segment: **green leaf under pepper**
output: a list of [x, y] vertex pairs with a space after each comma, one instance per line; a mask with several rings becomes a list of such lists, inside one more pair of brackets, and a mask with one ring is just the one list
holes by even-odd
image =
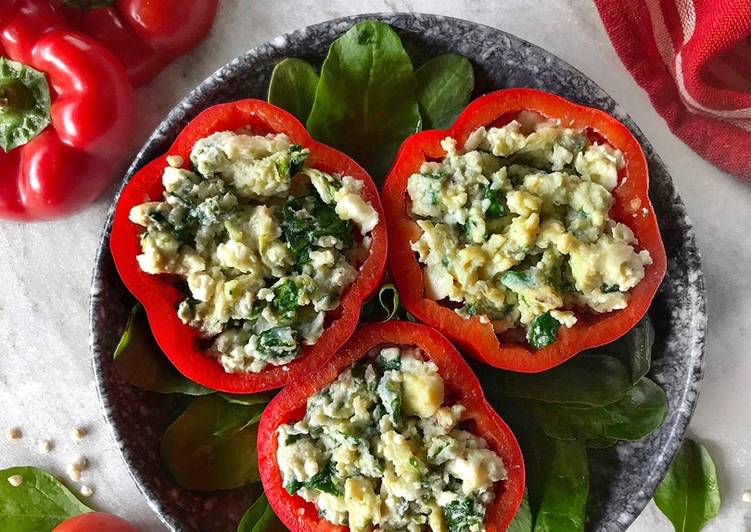
[[538, 432], [533, 431], [528, 438], [524, 450], [530, 508], [534, 521], [534, 532], [583, 532], [584, 528], [586, 506], [589, 493], [589, 474], [586, 447], [580, 442], [568, 442], [551, 439]]
[[137, 304], [132, 310], [125, 330], [116, 348], [114, 355], [114, 365], [119, 374], [132, 385], [148, 390], [164, 394], [178, 393], [197, 396], [211, 394], [213, 391], [189, 380], [179, 373], [172, 365], [158, 346], [152, 334], [142, 306]]
[[529, 401], [528, 405], [536, 421], [548, 436], [561, 440], [597, 440], [603, 438], [622, 440], [638, 440], [650, 434], [662, 424], [667, 414], [668, 408], [667, 397], [663, 389], [645, 376], [634, 387], [630, 388], [622, 398], [615, 402], [604, 406], [584, 407]]
[[645, 316], [638, 324], [625, 335], [616, 341], [606, 345], [585, 352], [591, 354], [606, 354], [617, 358], [629, 369], [632, 383], [635, 384], [648, 373], [651, 365], [651, 357], [655, 336], [653, 325], [649, 316]]
[[553, 403], [594, 406], [604, 406], [619, 400], [632, 386], [628, 369], [619, 360], [609, 356], [600, 356], [581, 354], [559, 366], [539, 374], [525, 374], [509, 372], [498, 372], [493, 386], [502, 394], [511, 397]]
[[269, 504], [265, 493], [262, 493], [250, 508], [246, 512], [238, 525], [237, 532], [285, 532], [287, 529], [278, 518]]
[[247, 405], [229, 402], [221, 397], [213, 395], [194, 399], [182, 415], [167, 429], [161, 444], [161, 455], [165, 465], [180, 486], [197, 491], [208, 491], [233, 489], [259, 480], [256, 443], [258, 423], [265, 404]]
[[424, 129], [445, 129], [451, 126], [470, 99], [474, 86], [474, 74], [472, 66], [468, 59], [458, 54], [451, 53], [438, 56], [430, 60], [415, 71], [418, 84], [417, 96]]
[[657, 507], [666, 515], [673, 525], [676, 532], [698, 532], [710, 521], [717, 516], [720, 508], [721, 500], [715, 466], [707, 448], [701, 444], [690, 439], [686, 439], [657, 490], [654, 499]]
[[303, 124], [307, 120], [314, 102], [319, 77], [314, 67], [304, 60], [296, 58], [286, 58], [277, 64], [272, 73], [268, 93], [268, 101], [288, 111], [297, 117]]
[[313, 106], [307, 121], [307, 129], [315, 139], [342, 150], [361, 164], [378, 182], [385, 176], [394, 159], [397, 149], [405, 138], [421, 129], [421, 119], [416, 97], [417, 83], [411, 61], [395, 31], [386, 23], [378, 21], [365, 21], [357, 24], [333, 42], [323, 64]]
[[[92, 510], [76, 498], [59, 480], [49, 473], [39, 468], [28, 466], [24, 467], [13, 467], [0, 471], [0, 529], [11, 532], [35, 532], [51, 530], [61, 522], [69, 518]], [[20, 486], [12, 486], [7, 479], [18, 474], [22, 479]]]

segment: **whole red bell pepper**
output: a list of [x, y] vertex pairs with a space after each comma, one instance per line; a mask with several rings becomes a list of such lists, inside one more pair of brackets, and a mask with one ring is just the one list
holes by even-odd
[[[637, 140], [622, 123], [602, 111], [578, 105], [556, 95], [533, 89], [520, 88], [496, 91], [471, 102], [449, 130], [434, 130], [417, 133], [404, 142], [384, 186], [383, 197], [390, 237], [389, 265], [404, 305], [413, 315], [452, 338], [476, 358], [495, 367], [522, 372], [540, 372], [558, 365], [585, 349], [609, 343], [629, 331], [646, 313], [666, 272], [666, 257], [654, 211], [649, 199], [649, 176], [645, 156]], [[409, 243], [419, 239], [421, 230], [410, 216], [406, 191], [408, 179], [427, 160], [441, 159], [446, 155], [439, 142], [447, 136], [455, 138], [460, 148], [471, 133], [480, 126], [503, 125], [523, 110], [535, 111], [545, 117], [560, 120], [562, 126], [585, 130], [591, 135], [603, 139], [623, 153], [626, 165], [619, 177], [619, 185], [613, 190], [614, 202], [610, 217], [630, 227], [639, 241], [640, 247], [649, 251], [653, 261], [646, 269], [645, 277], [630, 292], [630, 300], [627, 308], [603, 314], [577, 312], [578, 322], [571, 328], [561, 328], [555, 342], [539, 350], [533, 350], [526, 344], [501, 341], [490, 323], [483, 323], [480, 317], [464, 318], [451, 309], [424, 295], [423, 272]]]
[[501, 457], [507, 470], [507, 480], [498, 483], [495, 498], [487, 510], [485, 527], [488, 532], [505, 531], [518, 510], [524, 493], [525, 477], [523, 458], [518, 442], [509, 428], [485, 399], [480, 383], [470, 367], [451, 343], [434, 329], [415, 323], [392, 321], [361, 327], [327, 364], [320, 367], [304, 379], [285, 387], [267, 406], [260, 422], [258, 434], [258, 457], [260, 474], [264, 489], [272, 508], [287, 528], [294, 532], [313, 531], [347, 531], [347, 527], [337, 526], [320, 517], [314, 505], [295, 495], [291, 495], [284, 487], [277, 459], [278, 440], [277, 431], [281, 425], [297, 422], [305, 416], [308, 398], [330, 384], [346, 369], [366, 356], [373, 348], [390, 345], [417, 347], [437, 366], [449, 396], [466, 408], [465, 418], [470, 421], [473, 433], [487, 441], [488, 447]]
[[[177, 369], [190, 379], [211, 389], [236, 393], [252, 393], [281, 387], [293, 379], [303, 377], [326, 362], [354, 331], [358, 321], [361, 305], [377, 288], [385, 269], [387, 250], [387, 239], [383, 211], [377, 189], [371, 177], [353, 160], [336, 150], [313, 140], [302, 125], [293, 115], [265, 101], [248, 99], [214, 106], [204, 111], [188, 124], [165, 155], [144, 166], [125, 187], [115, 210], [110, 246], [116, 267], [125, 285], [144, 306], [156, 341]], [[140, 235], [143, 228], [128, 220], [131, 208], [144, 202], [163, 198], [162, 172], [167, 165], [166, 155], [178, 155], [188, 162], [195, 142], [217, 131], [235, 131], [249, 127], [255, 134], [284, 133], [294, 142], [310, 149], [307, 165], [327, 172], [348, 175], [363, 182], [362, 196], [379, 212], [379, 222], [373, 230], [369, 254], [360, 268], [358, 276], [344, 293], [339, 307], [330, 313], [334, 317], [314, 346], [305, 346], [296, 359], [285, 366], [270, 366], [258, 373], [227, 373], [216, 358], [205, 352], [199, 330], [185, 324], [178, 317], [176, 308], [185, 295], [172, 276], [148, 274], [141, 270], [135, 257], [140, 253]]]
[[93, 36], [115, 53], [125, 66], [132, 83], [136, 86], [143, 85], [152, 79], [168, 64], [177, 57], [189, 51], [206, 37], [214, 21], [219, 0], [62, 0], [65, 12], [79, 30]]
[[127, 153], [133, 130], [135, 114], [135, 99], [133, 89], [121, 64], [111, 52], [90, 37], [70, 31], [42, 1], [21, 0], [0, 14], [0, 149], [0, 218], [26, 220], [54, 218], [68, 214], [90, 203], [105, 189]]

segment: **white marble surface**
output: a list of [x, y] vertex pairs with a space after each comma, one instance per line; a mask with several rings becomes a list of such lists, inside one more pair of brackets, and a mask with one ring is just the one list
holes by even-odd
[[[522, 37], [559, 55], [595, 80], [621, 104], [651, 140], [673, 176], [694, 223], [706, 273], [710, 316], [707, 367], [701, 397], [690, 432], [709, 445], [718, 465], [723, 501], [721, 515], [707, 530], [729, 532], [751, 532], [751, 504], [741, 502], [742, 492], [751, 488], [751, 385], [751, 361], [746, 340], [751, 332], [751, 299], [748, 295], [748, 266], [751, 262], [751, 187], [709, 165], [674, 137], [616, 57], [593, 5], [586, 1], [549, 0], [543, 4], [537, 0], [507, 0], [503, 2], [472, 0], [388, 0], [376, 1], [354, 0], [280, 2], [275, 0], [221, 0], [221, 11], [211, 36], [198, 49], [170, 66], [150, 87], [140, 90], [140, 128], [133, 142], [134, 153], [163, 116], [192, 87], [234, 56], [283, 32], [338, 16], [377, 11], [419, 11], [450, 15], [489, 24]], [[83, 480], [93, 488], [92, 506], [127, 517], [147, 532], [164, 530], [130, 478], [99, 411], [87, 343], [87, 312], [90, 272], [99, 235], [112, 193], [76, 217], [52, 223], [25, 224], [0, 223], [0, 468], [28, 464], [43, 466], [62, 475], [67, 464], [83, 453], [92, 463]], [[630, 530], [640, 532], [672, 530], [652, 504]], [[86, 426], [91, 435], [76, 443], [69, 433], [74, 425]], [[22, 440], [8, 442], [4, 432], [14, 425], [24, 429]], [[50, 437], [55, 445], [46, 456], [37, 452], [37, 440]]]

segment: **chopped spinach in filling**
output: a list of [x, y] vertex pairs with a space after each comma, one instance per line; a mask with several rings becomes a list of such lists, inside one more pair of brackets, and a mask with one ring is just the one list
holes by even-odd
[[504, 127], [478, 128], [469, 136], [461, 152], [452, 137], [441, 142], [447, 156], [440, 162], [425, 162], [419, 172], [410, 176], [407, 189], [411, 204], [411, 214], [423, 232], [420, 238], [411, 245], [423, 266], [426, 296], [436, 300], [447, 300], [459, 305], [456, 311], [464, 317], [478, 316], [491, 322], [497, 333], [523, 326], [531, 347], [541, 348], [555, 341], [560, 325], [570, 327], [578, 320], [572, 310], [581, 309], [602, 313], [627, 307], [629, 292], [645, 275], [645, 266], [652, 263], [648, 250], [636, 251], [638, 242], [629, 227], [608, 217], [624, 160], [620, 152], [609, 145], [590, 141], [584, 131], [570, 129], [525, 111]]
[[129, 219], [145, 227], [141, 240], [142, 254], [137, 257], [141, 269], [151, 274], [173, 273], [186, 279], [187, 296], [176, 311], [183, 322], [199, 329], [205, 337], [214, 338], [212, 349], [227, 372], [258, 372], [268, 365], [285, 365], [295, 358], [303, 346], [314, 344], [322, 334], [326, 312], [336, 308], [345, 289], [356, 279], [358, 266], [366, 256], [372, 230], [378, 220], [378, 213], [361, 196], [362, 183], [348, 176], [332, 175], [304, 166], [310, 151], [292, 143], [285, 134], [261, 136], [220, 131], [198, 141], [191, 152], [192, 171], [184, 168], [181, 157], [169, 157], [163, 176], [164, 200], [144, 203], [133, 208]]
[[348, 526], [353, 531], [377, 529], [387, 531], [485, 531], [485, 513], [495, 494], [495, 483], [507, 477], [502, 458], [488, 448], [484, 440], [461, 428], [464, 407], [460, 404], [446, 405], [444, 383], [433, 363], [422, 359], [418, 349], [391, 347], [372, 352], [370, 357], [346, 370], [331, 384], [310, 398], [302, 421], [279, 427], [277, 458], [287, 491], [315, 504], [321, 515], [330, 522]]

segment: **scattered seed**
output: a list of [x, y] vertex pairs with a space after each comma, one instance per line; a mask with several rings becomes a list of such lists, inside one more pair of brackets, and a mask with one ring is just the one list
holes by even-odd
[[38, 449], [40, 453], [46, 454], [50, 452], [52, 448], [52, 442], [49, 440], [41, 440], [38, 445]]
[[7, 479], [10, 485], [14, 487], [18, 487], [22, 484], [24, 479], [21, 475], [17, 474], [11, 476]]
[[88, 434], [86, 429], [82, 427], [74, 427], [72, 430], [72, 435], [74, 439], [79, 440], [83, 438]]
[[16, 427], [15, 427], [8, 429], [8, 439], [11, 440], [17, 440], [21, 438], [22, 438], [23, 434], [20, 428]]
[[67, 474], [71, 481], [75, 482], [79, 482], [81, 479], [81, 470], [75, 468], [70, 465], [67, 468]]
[[93, 489], [88, 486], [85, 485], [80, 487], [80, 494], [84, 497], [91, 497], [93, 494]]

